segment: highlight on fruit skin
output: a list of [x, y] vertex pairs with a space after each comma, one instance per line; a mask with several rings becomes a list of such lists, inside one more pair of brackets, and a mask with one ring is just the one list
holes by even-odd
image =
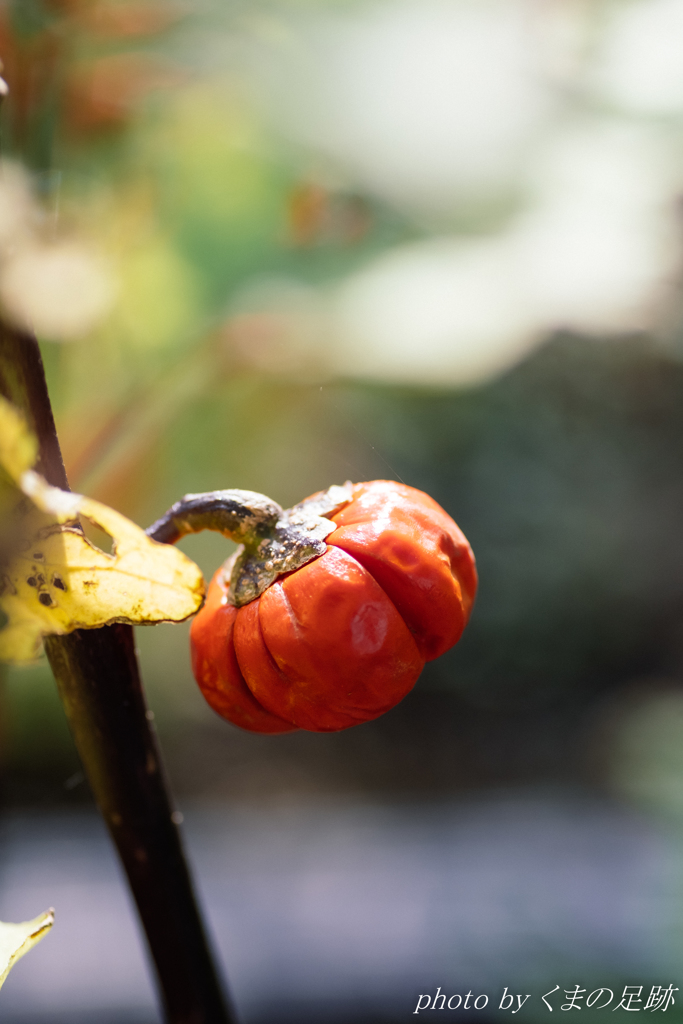
[[[233, 562], [225, 563], [212, 578], [205, 605], [191, 623], [192, 670], [205, 698], [213, 709], [233, 724], [254, 732], [277, 734], [296, 730], [337, 731], [374, 719], [395, 706], [412, 689], [426, 662], [436, 658], [457, 643], [468, 620], [476, 592], [477, 578], [473, 553], [463, 533], [447, 513], [424, 492], [393, 481], [380, 480], [351, 485], [342, 507], [333, 512], [324, 552], [272, 581], [259, 596], [238, 608], [228, 597]], [[297, 509], [319, 498], [316, 494]]]

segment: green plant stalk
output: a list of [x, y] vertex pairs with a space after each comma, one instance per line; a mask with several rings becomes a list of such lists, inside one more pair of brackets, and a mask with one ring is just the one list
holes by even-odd
[[[198, 908], [162, 766], [161, 759], [142, 688], [131, 627], [119, 624], [47, 639], [45, 647], [75, 742], [93, 793], [121, 859], [138, 908], [156, 970], [160, 993], [168, 1024], [236, 1024], [236, 1018], [224, 996]], [[69, 489], [55, 428], [39, 347], [33, 337], [14, 331], [0, 321], [0, 392], [25, 413], [40, 442], [38, 470], [52, 485]]]

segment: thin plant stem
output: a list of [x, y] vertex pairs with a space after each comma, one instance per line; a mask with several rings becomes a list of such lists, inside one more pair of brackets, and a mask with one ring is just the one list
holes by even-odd
[[[45, 646], [75, 742], [93, 793], [121, 859], [144, 927], [155, 968], [167, 1024], [236, 1024], [237, 1019], [223, 993], [196, 900], [178, 829], [179, 816], [173, 809], [154, 732], [141, 683], [131, 626], [116, 625], [47, 638]], [[0, 323], [0, 392], [25, 412], [41, 444], [38, 469], [52, 485], [69, 489], [57, 437], [39, 348], [35, 339]]]

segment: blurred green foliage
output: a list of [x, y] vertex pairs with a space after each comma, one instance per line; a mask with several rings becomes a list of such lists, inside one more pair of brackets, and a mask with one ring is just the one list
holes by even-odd
[[[31, 167], [47, 228], [92, 237], [115, 265], [120, 293], [111, 315], [83, 341], [42, 345], [71, 485], [108, 502], [145, 525], [186, 492], [238, 485], [267, 493], [286, 506], [331, 483], [389, 476], [427, 490], [456, 518], [474, 545], [482, 585], [472, 624], [458, 649], [428, 668], [415, 693], [385, 719], [339, 737], [297, 735], [272, 741], [236, 733], [209, 713], [190, 678], [184, 627], [140, 632], [144, 670], [178, 788], [195, 793], [266, 793], [274, 787], [327, 786], [437, 791], [517, 780], [543, 781], [581, 777], [579, 745], [595, 710], [609, 693], [645, 674], [680, 674], [683, 547], [679, 526], [683, 494], [683, 370], [643, 337], [601, 341], [560, 335], [506, 377], [467, 391], [362, 384], [332, 379], [306, 348], [300, 364], [281, 360], [283, 324], [250, 305], [250, 291], [279, 281], [324, 286], [391, 244], [418, 236], [415, 224], [369, 195], [312, 180], [310, 157], [276, 135], [239, 79], [239, 61], [201, 62], [191, 42], [212, 28], [229, 42], [247, 6], [215, 4], [189, 11], [152, 3], [36, 0], [0, 4], [0, 42], [11, 92], [4, 115], [4, 152]], [[11, 672], [6, 689], [8, 779], [17, 799], [29, 792], [20, 779], [41, 778], [54, 798], [72, 799], [63, 784], [77, 764], [44, 666]], [[208, 577], [229, 552], [221, 537], [201, 536], [183, 542]], [[270, 4], [249, 4], [249, 17], [268, 16]]]

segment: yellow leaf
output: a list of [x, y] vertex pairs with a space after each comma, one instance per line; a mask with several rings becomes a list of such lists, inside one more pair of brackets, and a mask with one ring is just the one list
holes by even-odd
[[54, 910], [51, 909], [32, 920], [16, 924], [0, 922], [0, 988], [3, 985], [11, 969], [18, 960], [42, 939], [52, 926], [54, 921]]
[[[113, 623], [148, 624], [166, 621], [181, 622], [196, 612], [202, 604], [205, 587], [200, 569], [176, 548], [150, 540], [142, 529], [119, 513], [94, 500], [49, 486], [40, 475], [25, 469], [25, 460], [16, 455], [4, 464], [5, 446], [0, 445], [0, 462], [13, 477], [23, 494], [31, 499], [33, 511], [23, 517], [19, 542], [14, 543], [10, 562], [0, 573], [0, 610], [7, 621], [0, 633], [0, 660], [17, 662], [34, 659], [39, 653], [43, 637], [48, 634], [65, 634], [79, 628], [94, 628]], [[112, 555], [101, 550], [85, 539], [75, 520], [81, 515], [113, 538]], [[6, 424], [14, 422], [7, 414], [8, 404], [0, 400], [0, 436]], [[17, 431], [10, 453], [23, 452], [21, 431]]]

